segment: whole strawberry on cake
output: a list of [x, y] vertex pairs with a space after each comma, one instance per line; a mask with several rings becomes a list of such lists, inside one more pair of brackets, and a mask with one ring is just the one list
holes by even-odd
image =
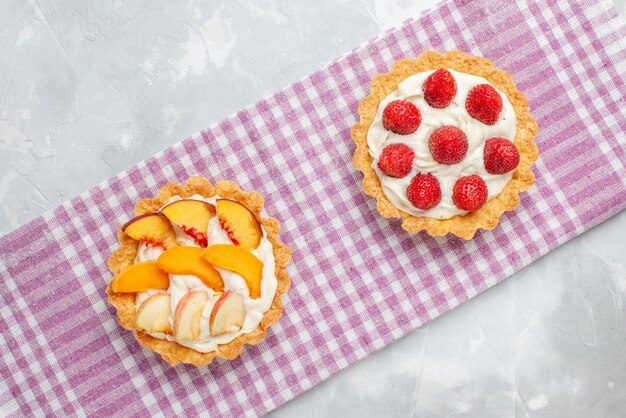
[[409, 232], [425, 231], [434, 236], [451, 233], [470, 240], [479, 228], [490, 229], [495, 228], [503, 212], [515, 209], [519, 202], [519, 193], [532, 186], [534, 179], [531, 167], [539, 156], [534, 140], [538, 130], [537, 124], [530, 114], [525, 96], [517, 90], [511, 76], [503, 70], [494, 68], [490, 61], [457, 51], [442, 54], [429, 50], [413, 60], [401, 60], [395, 63], [389, 73], [373, 77], [370, 93], [359, 105], [360, 120], [352, 129], [352, 137], [356, 144], [353, 160], [355, 167], [364, 174], [363, 191], [377, 200], [377, 211], [386, 218], [402, 218], [402, 227]]
[[262, 196], [255, 192], [244, 192], [233, 182], [223, 181], [213, 185], [204, 178], [193, 177], [183, 186], [171, 183], [163, 187], [155, 198], [139, 200], [135, 209], [135, 216], [119, 229], [118, 236], [121, 246], [111, 255], [108, 265], [115, 276], [107, 288], [108, 300], [116, 309], [121, 326], [134, 331], [137, 339], [142, 346], [159, 354], [171, 365], [182, 362], [198, 365], [210, 364], [215, 357], [232, 359], [238, 356], [245, 344], [255, 344], [263, 339], [269, 326], [280, 319], [282, 311], [281, 295], [287, 291], [290, 280], [285, 268], [290, 259], [290, 249], [278, 241], [279, 223], [274, 218], [261, 218], [264, 202]]

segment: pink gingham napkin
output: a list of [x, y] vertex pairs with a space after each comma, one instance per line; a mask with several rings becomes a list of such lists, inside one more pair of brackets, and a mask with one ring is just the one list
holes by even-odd
[[[448, 2], [397, 29], [392, 30], [290, 86], [141, 163], [0, 239], [1, 319], [0, 405], [3, 415], [199, 415], [256, 415], [269, 411], [430, 320], [489, 288], [534, 260], [626, 207], [626, 29], [609, 0], [493, 2], [489, 0], [460, 0]], [[425, 49], [457, 49], [487, 57], [511, 73], [528, 100], [541, 129], [537, 141], [542, 155], [536, 165], [537, 184], [523, 196], [517, 211], [505, 214], [496, 230], [478, 233], [472, 241], [405, 234], [397, 222], [380, 218], [374, 208], [374, 201], [360, 191], [361, 176], [350, 164], [354, 146], [350, 138], [358, 101], [368, 93], [370, 77], [387, 70], [395, 59], [418, 56]], [[284, 299], [284, 316], [259, 346], [247, 347], [235, 362], [218, 361], [208, 367], [179, 366], [172, 369], [156, 355], [140, 348], [131, 333], [118, 327], [113, 309], [105, 302], [104, 288], [111, 277], [105, 262], [117, 244], [116, 228], [131, 215], [135, 201], [155, 194], [166, 181], [182, 182], [192, 175], [202, 175], [212, 180], [232, 179], [265, 195], [267, 211], [282, 221], [281, 239], [293, 249], [293, 262], [288, 269], [294, 284]]]

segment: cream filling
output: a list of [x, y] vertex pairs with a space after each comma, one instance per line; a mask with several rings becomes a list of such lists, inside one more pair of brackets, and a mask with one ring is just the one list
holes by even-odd
[[[252, 331], [257, 328], [265, 313], [269, 310], [276, 292], [278, 283], [275, 273], [275, 262], [272, 243], [268, 239], [263, 227], [263, 235], [259, 247], [251, 252], [263, 262], [263, 268], [261, 286], [261, 296], [257, 299], [250, 298], [248, 288], [244, 279], [236, 273], [227, 270], [217, 269], [221, 275], [224, 282], [224, 288], [231, 290], [241, 295], [244, 301], [246, 314], [242, 328], [217, 336], [211, 336], [209, 328], [209, 317], [212, 309], [219, 296], [195, 276], [169, 275], [171, 285], [167, 291], [171, 298], [171, 306], [169, 320], [171, 329], [173, 329], [173, 316], [179, 301], [186, 293], [192, 290], [202, 290], [208, 292], [209, 300], [203, 310], [200, 322], [201, 333], [199, 338], [193, 341], [183, 340], [176, 340], [173, 335], [161, 333], [149, 333], [153, 337], [176, 342], [200, 352], [209, 352], [217, 349], [218, 344], [227, 344], [238, 336]], [[214, 216], [210, 221], [207, 230], [208, 245], [219, 244], [232, 244], [227, 232], [222, 229], [218, 217]], [[164, 250], [160, 247], [150, 247], [140, 242], [135, 263], [156, 260]], [[198, 246], [192, 238], [174, 225], [178, 244], [186, 246]], [[149, 290], [136, 294], [136, 309], [151, 295], [162, 292], [155, 290]], [[202, 200], [214, 205], [219, 196], [208, 198], [198, 195], [192, 195], [190, 199]], [[167, 203], [182, 199], [175, 195]]]
[[[490, 84], [485, 78], [450, 70], [456, 81], [457, 93], [453, 100], [446, 108], [438, 109], [429, 106], [424, 99], [422, 87], [425, 80], [433, 71], [419, 73], [409, 77], [398, 85], [398, 89], [394, 91], [381, 102], [377, 114], [368, 131], [367, 139], [369, 151], [373, 161], [372, 166], [379, 178], [384, 193], [394, 206], [412, 215], [443, 219], [468, 213], [456, 207], [452, 200], [452, 192], [454, 185], [459, 178], [475, 174], [481, 176], [488, 188], [488, 200], [496, 197], [512, 177], [512, 172], [501, 175], [490, 174], [484, 169], [483, 156], [485, 140], [492, 137], [501, 137], [514, 141], [516, 133], [517, 120], [513, 107], [505, 94], [499, 91], [504, 106], [495, 125], [487, 125], [471, 117], [465, 109], [465, 102], [468, 92], [477, 84]], [[466, 134], [468, 141], [468, 150], [464, 159], [459, 163], [451, 165], [440, 164], [434, 160], [430, 152], [428, 142], [430, 136], [437, 128], [447, 125], [458, 127]], [[421, 113], [421, 124], [415, 133], [408, 135], [399, 135], [385, 129], [382, 123], [382, 113], [388, 103], [394, 100], [408, 100], [417, 106]], [[384, 147], [393, 143], [404, 143], [416, 152], [411, 172], [403, 178], [388, 177], [377, 168], [378, 158]], [[407, 197], [406, 190], [412, 178], [419, 173], [431, 173], [439, 180], [441, 191], [441, 202], [435, 207], [425, 211], [417, 208], [411, 204]]]

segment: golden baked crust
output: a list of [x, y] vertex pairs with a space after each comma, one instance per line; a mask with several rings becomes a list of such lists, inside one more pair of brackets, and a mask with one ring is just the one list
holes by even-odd
[[[193, 176], [183, 185], [169, 183], [162, 187], [156, 197], [138, 201], [135, 208], [135, 216], [158, 211], [171, 197], [177, 195], [184, 198], [197, 194], [207, 197], [218, 195], [236, 200], [246, 205], [260, 221], [273, 247], [276, 266], [275, 272], [278, 282], [277, 291], [270, 308], [265, 314], [257, 328], [251, 332], [240, 336], [226, 344], [219, 345], [217, 350], [207, 353], [202, 353], [170, 341], [156, 339], [135, 328], [135, 293], [112, 293], [110, 283], [106, 290], [108, 300], [117, 310], [118, 321], [123, 328], [135, 331], [136, 338], [143, 347], [160, 354], [163, 359], [173, 366], [180, 362], [193, 364], [197, 366], [210, 364], [216, 356], [233, 360], [241, 353], [244, 344], [256, 344], [264, 338], [268, 327], [279, 320], [282, 314], [281, 296], [286, 293], [290, 285], [290, 279], [285, 268], [291, 258], [291, 251], [287, 246], [278, 241], [277, 235], [280, 229], [279, 222], [273, 218], [261, 218], [260, 213], [264, 205], [264, 198], [258, 192], [244, 192], [233, 181], [219, 181], [214, 186], [207, 180], [201, 177]], [[127, 236], [120, 228], [118, 232], [120, 247], [112, 253], [108, 261], [108, 267], [115, 276], [134, 263], [137, 252], [138, 242]]]
[[[424, 230], [432, 236], [439, 236], [451, 233], [466, 239], [471, 239], [479, 228], [490, 230], [496, 226], [503, 212], [514, 210], [519, 202], [519, 193], [530, 188], [534, 182], [534, 177], [531, 167], [538, 158], [538, 149], [533, 140], [538, 131], [537, 123], [530, 114], [525, 96], [516, 89], [513, 79], [506, 71], [495, 68], [490, 61], [482, 57], [471, 56], [459, 51], [451, 51], [444, 54], [433, 51], [425, 51], [416, 59], [406, 59], [397, 61], [392, 67], [389, 73], [380, 74], [371, 80], [371, 93], [359, 103], [358, 110], [361, 119], [352, 129], [352, 137], [357, 147], [353, 156], [353, 164], [364, 176], [362, 184], [364, 192], [377, 200], [377, 210], [384, 218], [402, 218], [402, 228], [409, 232], [414, 233]], [[377, 113], [380, 102], [396, 89], [399, 83], [414, 74], [440, 68], [446, 68], [483, 77], [508, 97], [515, 111], [517, 119], [517, 132], [514, 142], [520, 154], [520, 161], [510, 180], [498, 196], [490, 200], [480, 209], [462, 216], [457, 215], [449, 219], [439, 219], [416, 216], [405, 212], [395, 207], [384, 194], [379, 179], [371, 165], [372, 161], [367, 144], [367, 132]]]

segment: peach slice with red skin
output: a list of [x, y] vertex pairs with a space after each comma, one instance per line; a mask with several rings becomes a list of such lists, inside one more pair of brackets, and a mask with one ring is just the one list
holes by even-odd
[[170, 222], [166, 216], [160, 213], [150, 213], [137, 216], [129, 220], [126, 224], [122, 226], [122, 231], [132, 238], [145, 243], [149, 246], [161, 246], [166, 249], [177, 246], [176, 236]]
[[227, 333], [233, 331], [233, 328], [241, 329], [246, 315], [245, 307], [242, 296], [230, 290], [226, 290], [215, 303], [212, 309], [209, 320], [209, 324], [211, 335], [215, 336]]
[[150, 289], [165, 290], [169, 289], [169, 277], [167, 273], [160, 269], [153, 260], [148, 262], [140, 263], [130, 266], [113, 279], [111, 286], [111, 290], [116, 293], [132, 293], [145, 291]]
[[219, 199], [216, 201], [217, 207], [217, 215], [220, 221], [222, 228], [228, 232], [228, 236], [235, 245], [247, 250], [254, 250], [259, 246], [263, 233], [260, 225], [254, 214], [244, 205], [233, 200], [225, 199]]
[[183, 199], [171, 203], [162, 208], [161, 211], [171, 222], [179, 227], [188, 235], [194, 238], [195, 242], [201, 247], [206, 247], [208, 243], [207, 238], [207, 229], [210, 219], [215, 215], [216, 211], [215, 206], [204, 201], [192, 199]]
[[181, 275], [192, 275], [197, 277], [208, 287], [216, 291], [222, 291], [224, 287], [223, 281], [218, 271], [209, 263], [204, 260], [201, 256], [203, 248], [184, 246], [178, 246], [167, 250], [160, 255], [156, 262], [158, 267], [167, 273]]
[[169, 321], [170, 303], [170, 295], [166, 293], [157, 293], [147, 298], [139, 307], [136, 314], [136, 324], [137, 328], [149, 333], [157, 332], [170, 334], [171, 332]]
[[175, 311], [173, 323], [174, 333], [175, 338], [179, 340], [194, 340], [200, 337], [200, 321], [202, 312], [208, 300], [208, 294], [203, 291], [190, 291], [181, 298]]
[[240, 247], [226, 244], [217, 244], [207, 247], [202, 253], [202, 257], [216, 268], [220, 268], [234, 272], [243, 277], [247, 284], [251, 298], [256, 299], [260, 297], [260, 290], [263, 267], [262, 261], [249, 251]]

